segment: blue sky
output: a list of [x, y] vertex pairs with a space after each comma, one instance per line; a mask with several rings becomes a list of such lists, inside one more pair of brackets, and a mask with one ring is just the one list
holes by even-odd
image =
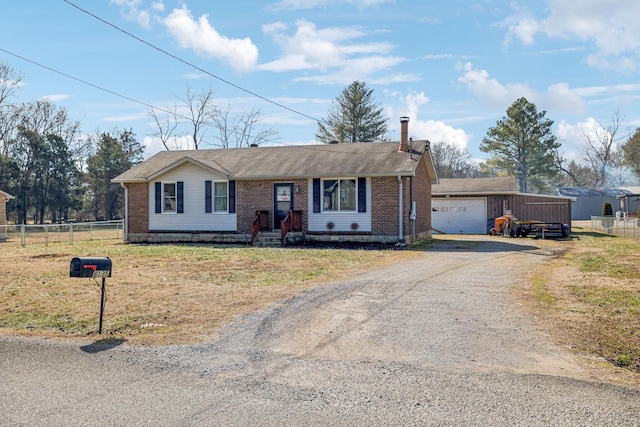
[[[365, 81], [390, 119], [390, 139], [399, 140], [399, 117], [410, 116], [409, 133], [414, 139], [450, 142], [467, 149], [475, 158], [487, 158], [478, 148], [482, 138], [517, 98], [524, 96], [555, 122], [554, 130], [568, 158], [577, 157], [584, 146], [584, 131], [609, 124], [617, 110], [624, 119], [624, 129], [640, 127], [639, 97], [640, 3], [636, 0], [571, 0], [517, 1], [487, 0], [412, 1], [388, 0], [176, 1], [167, 0], [41, 0], [2, 2], [2, 25], [0, 29], [0, 62], [7, 63], [25, 75], [18, 95], [21, 101], [45, 98], [68, 109], [71, 117], [80, 121], [85, 133], [132, 127], [149, 155], [161, 149], [147, 105], [169, 109], [185, 95], [187, 84], [195, 91], [212, 86], [218, 104], [242, 112], [258, 107], [263, 118], [262, 125], [279, 133], [271, 144], [299, 145], [313, 143], [317, 119], [324, 118], [334, 98], [353, 80]], [[15, 56], [16, 55], [140, 102], [134, 102], [47, 70]], [[198, 68], [191, 67], [106, 24], [111, 24]]]

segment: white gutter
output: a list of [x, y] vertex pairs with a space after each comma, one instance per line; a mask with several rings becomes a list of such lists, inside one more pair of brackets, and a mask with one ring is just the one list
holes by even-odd
[[128, 188], [121, 182], [120, 184], [123, 189], [124, 187], [125, 193], [124, 197], [125, 203], [125, 208], [123, 222], [123, 239], [124, 241], [128, 241], [128, 209], [129, 211], [128, 204]]
[[403, 189], [402, 178], [399, 174], [398, 176], [399, 188], [399, 241], [404, 241], [403, 234]]

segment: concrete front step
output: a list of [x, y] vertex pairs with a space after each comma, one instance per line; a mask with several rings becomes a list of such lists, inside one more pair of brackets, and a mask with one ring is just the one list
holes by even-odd
[[260, 247], [281, 247], [281, 236], [280, 232], [266, 232], [260, 231], [256, 236], [254, 240], [253, 246]]

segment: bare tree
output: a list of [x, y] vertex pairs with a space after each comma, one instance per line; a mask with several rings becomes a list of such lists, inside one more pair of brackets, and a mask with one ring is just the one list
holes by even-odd
[[226, 109], [219, 109], [217, 114], [213, 119], [213, 127], [218, 130], [218, 137], [221, 148], [233, 148], [248, 147], [252, 145], [259, 145], [276, 137], [277, 133], [273, 130], [268, 128], [261, 128], [259, 123], [263, 120], [259, 109], [253, 108], [248, 112], [240, 113], [233, 115], [231, 106], [227, 105]]
[[191, 88], [187, 86], [186, 96], [180, 99], [183, 101], [186, 108], [185, 115], [189, 123], [193, 145], [194, 149], [198, 150], [202, 142], [208, 125], [209, 126], [218, 113], [218, 109], [214, 104], [214, 92], [212, 88], [204, 89], [198, 94], [194, 93]]
[[[172, 138], [177, 140], [179, 130], [184, 128], [184, 134], [188, 134], [194, 149], [200, 149], [205, 143], [205, 135], [207, 128], [214, 128], [218, 134], [211, 139], [219, 142], [207, 141], [208, 145], [224, 148], [234, 148], [257, 145], [275, 138], [277, 134], [273, 129], [260, 127], [262, 119], [260, 110], [254, 107], [248, 112], [234, 112], [230, 104], [225, 108], [220, 108], [214, 104], [214, 92], [212, 88], [203, 89], [198, 95], [187, 85], [186, 97], [180, 99], [182, 105], [174, 106], [173, 111], [166, 111], [166, 116], [162, 116], [153, 108], [149, 113], [155, 122], [157, 131], [154, 136], [159, 137], [167, 150], [171, 150], [169, 142]], [[177, 142], [174, 148], [179, 149]]]
[[482, 174], [477, 164], [472, 161], [471, 156], [467, 151], [460, 148], [454, 144], [441, 141], [431, 145], [431, 154], [437, 174], [439, 178], [465, 178], [478, 177]]
[[161, 117], [157, 111], [152, 108], [149, 112], [150, 116], [154, 119], [156, 125], [157, 131], [154, 135], [158, 137], [161, 141], [166, 150], [170, 150], [168, 143], [173, 136], [179, 124], [177, 111], [177, 107], [174, 105], [172, 112], [167, 113]]
[[14, 104], [10, 102], [22, 84], [23, 75], [7, 64], [0, 63], [0, 154], [8, 154], [9, 149], [8, 145], [15, 133], [20, 115], [20, 108], [18, 104]]
[[577, 187], [584, 186], [593, 181], [593, 174], [591, 169], [586, 165], [575, 160], [568, 161], [560, 152], [557, 148], [554, 154], [556, 159], [557, 167], [560, 172], [564, 174], [561, 180], [561, 185]]
[[63, 107], [59, 107], [47, 100], [42, 99], [22, 105], [20, 113], [20, 125], [29, 130], [44, 136], [51, 135], [56, 135], [62, 138], [68, 144], [75, 139], [80, 130], [80, 122], [70, 119], [67, 110]]
[[586, 143], [586, 147], [583, 152], [583, 159], [591, 171], [592, 179], [591, 185], [597, 186], [609, 184], [619, 184], [622, 178], [621, 173], [618, 169], [622, 166], [622, 162], [624, 155], [620, 142], [624, 137], [620, 134], [624, 118], [617, 110], [613, 115], [610, 123], [605, 126], [599, 123], [593, 125], [583, 131], [583, 135]]

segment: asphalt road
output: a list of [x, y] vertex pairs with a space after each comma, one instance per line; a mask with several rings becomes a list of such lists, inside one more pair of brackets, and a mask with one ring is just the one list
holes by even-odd
[[535, 325], [509, 296], [509, 291], [531, 264], [548, 261], [553, 255], [554, 247], [540, 249], [533, 240], [476, 237], [476, 241], [439, 242], [435, 251], [421, 253], [417, 260], [364, 274], [355, 280], [312, 290], [239, 319], [227, 328], [219, 341], [202, 345], [142, 348], [96, 342], [82, 345], [24, 338], [0, 338], [0, 426], [134, 426], [331, 426], [452, 426], [467, 425], [640, 426], [640, 389], [598, 382], [592, 371], [572, 355], [552, 344], [543, 330]]

